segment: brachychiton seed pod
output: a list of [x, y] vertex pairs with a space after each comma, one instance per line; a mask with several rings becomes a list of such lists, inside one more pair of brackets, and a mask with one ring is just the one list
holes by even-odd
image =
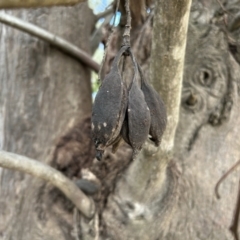
[[141, 80], [141, 88], [145, 98], [145, 100], [147, 104], [150, 111], [151, 117], [151, 121], [149, 134], [152, 135], [150, 139], [154, 142], [156, 146], [159, 146], [160, 144], [163, 133], [166, 127], [167, 122], [167, 118], [165, 106], [160, 96], [152, 86], [147, 82], [139, 65], [138, 64], [138, 69], [140, 74]]
[[131, 87], [130, 88], [128, 99], [127, 115], [128, 123], [128, 134], [130, 145], [132, 146], [133, 150], [133, 160], [137, 155], [140, 150], [141, 150], [142, 146], [147, 139], [149, 133], [150, 123], [151, 121], [150, 112], [146, 102], [145, 101], [144, 95], [138, 84], [137, 79], [138, 71], [138, 67], [133, 54], [130, 49], [130, 54], [134, 64], [134, 76]]
[[95, 100], [93, 107], [92, 118], [92, 135], [95, 145], [97, 151], [96, 156], [97, 160], [101, 160], [103, 154], [106, 147], [111, 145], [116, 139], [120, 133], [125, 115], [127, 104], [127, 89], [125, 85], [122, 80], [121, 75], [119, 71], [118, 65], [122, 55], [126, 52], [129, 47], [124, 46], [120, 50], [114, 60], [110, 71], [103, 81], [97, 94]]

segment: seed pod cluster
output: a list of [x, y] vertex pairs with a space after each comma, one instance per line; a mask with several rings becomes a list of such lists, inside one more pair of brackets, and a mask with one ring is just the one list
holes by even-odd
[[[133, 158], [135, 158], [150, 134], [151, 136], [151, 140], [158, 146], [160, 143], [163, 132], [166, 126], [166, 111], [163, 102], [158, 94], [145, 80], [141, 68], [137, 63], [129, 46], [123, 46], [119, 51], [114, 60], [110, 71], [103, 81], [96, 96], [92, 113], [92, 135], [96, 149], [96, 158], [100, 161], [107, 146], [113, 146], [112, 151], [115, 152], [120, 144], [123, 140], [133, 148]], [[124, 53], [131, 56], [134, 67], [134, 75], [129, 87], [122, 78], [119, 63]], [[139, 85], [137, 80], [139, 73], [141, 80]]]

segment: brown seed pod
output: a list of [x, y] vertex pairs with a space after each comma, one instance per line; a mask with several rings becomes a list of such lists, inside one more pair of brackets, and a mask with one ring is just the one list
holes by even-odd
[[145, 98], [145, 100], [147, 104], [150, 111], [151, 117], [151, 121], [149, 134], [152, 135], [150, 139], [154, 142], [156, 146], [159, 146], [160, 144], [163, 133], [166, 127], [167, 121], [166, 109], [164, 103], [161, 98], [160, 96], [152, 86], [148, 83], [144, 77], [143, 73], [140, 66], [138, 64], [138, 69], [140, 74], [141, 80], [141, 88]]
[[122, 81], [120, 73], [118, 67], [119, 62], [124, 52], [126, 52], [129, 47], [122, 47], [113, 61], [111, 69], [109, 73], [105, 78], [96, 96], [93, 107], [92, 114], [92, 135], [95, 145], [97, 152], [96, 156], [98, 160], [101, 160], [103, 154], [106, 147], [114, 143], [120, 132], [125, 115], [127, 104], [127, 89], [125, 85]]
[[141, 150], [142, 146], [148, 137], [151, 119], [150, 114], [150, 112], [146, 102], [145, 103], [144, 95], [139, 86], [137, 80], [138, 71], [138, 67], [133, 54], [130, 50], [130, 54], [132, 59], [135, 66], [134, 72], [135, 70], [133, 81], [129, 92], [127, 112], [128, 122], [128, 134], [130, 145], [132, 146], [133, 150], [133, 158], [134, 160], [138, 153]]

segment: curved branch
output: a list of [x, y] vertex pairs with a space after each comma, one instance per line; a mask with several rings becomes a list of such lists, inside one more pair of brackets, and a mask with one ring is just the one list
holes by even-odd
[[0, 151], [0, 167], [6, 168], [23, 172], [42, 179], [52, 184], [64, 193], [67, 198], [72, 201], [72, 202], [86, 217], [91, 218], [94, 214], [95, 210], [95, 206], [93, 200], [87, 197], [71, 180], [66, 177], [61, 173], [55, 169], [45, 164], [35, 160], [19, 155], [4, 151]]
[[229, 174], [233, 172], [240, 163], [240, 160], [239, 160], [225, 173], [224, 173], [218, 181], [215, 187], [214, 192], [215, 190], [215, 194], [218, 200], [219, 198], [220, 200], [219, 188], [220, 184], [229, 176]]
[[48, 42], [54, 46], [60, 49], [70, 55], [76, 58], [88, 66], [93, 70], [98, 73], [100, 67], [98, 63], [94, 61], [90, 55], [69, 42], [49, 32], [34, 25], [21, 20], [17, 18], [1, 12], [0, 15], [0, 22], [4, 23], [10, 26], [30, 34]]

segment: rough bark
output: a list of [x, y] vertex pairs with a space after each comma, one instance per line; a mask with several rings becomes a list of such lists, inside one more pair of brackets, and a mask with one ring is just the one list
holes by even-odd
[[23, 0], [25, 1], [19, 0], [1, 0], [0, 5], [0, 9], [7, 8], [22, 8], [41, 7], [51, 6], [62, 5], [73, 5], [82, 2], [86, 1], [84, 0], [40, 0], [42, 1], [34, 0]]
[[[229, 47], [230, 43], [228, 38], [229, 32], [222, 29], [214, 18], [216, 12], [222, 11], [221, 6], [214, 6], [209, 2], [203, 2], [198, 9], [198, 14], [192, 14], [192, 23], [189, 29], [183, 84], [180, 118], [175, 141], [175, 157], [178, 161], [181, 167], [182, 173], [182, 178], [180, 182], [180, 199], [172, 227], [173, 231], [169, 232], [166, 239], [233, 239], [228, 229], [231, 222], [236, 200], [239, 174], [235, 172], [223, 184], [220, 191], [222, 197], [221, 200], [217, 200], [214, 194], [214, 188], [216, 183], [223, 173], [227, 171], [239, 158], [239, 141], [236, 134], [239, 132], [239, 90], [239, 75], [240, 67], [236, 60], [234, 59]], [[239, 1], [232, 5], [233, 1], [228, 1], [225, 5], [226, 9], [230, 5], [232, 9], [238, 9]], [[209, 22], [216, 22], [215, 26]], [[206, 13], [204, 9], [210, 9]]]
[[[49, 164], [53, 157], [53, 153], [57, 140], [73, 126], [82, 119], [89, 115], [91, 110], [91, 97], [90, 74], [88, 69], [75, 60], [54, 48], [47, 43], [7, 26], [0, 24], [1, 53], [0, 60], [1, 73], [0, 78], [0, 87], [1, 91], [0, 100], [0, 144], [2, 149], [29, 157]], [[4, 239], [32, 239], [75, 239], [73, 232], [72, 203], [66, 204], [71, 206], [69, 211], [61, 205], [61, 200], [57, 202], [55, 197], [60, 195], [60, 199], [65, 199], [53, 187], [47, 185], [43, 182], [22, 173], [1, 169], [0, 175], [1, 183], [0, 212], [0, 236]], [[94, 21], [93, 15], [85, 3], [75, 7], [12, 11], [8, 13], [40, 26], [65, 38], [86, 51], [90, 52], [89, 37]], [[83, 146], [89, 150], [89, 141], [85, 140]], [[84, 132], [85, 139], [89, 139], [89, 134]]]

